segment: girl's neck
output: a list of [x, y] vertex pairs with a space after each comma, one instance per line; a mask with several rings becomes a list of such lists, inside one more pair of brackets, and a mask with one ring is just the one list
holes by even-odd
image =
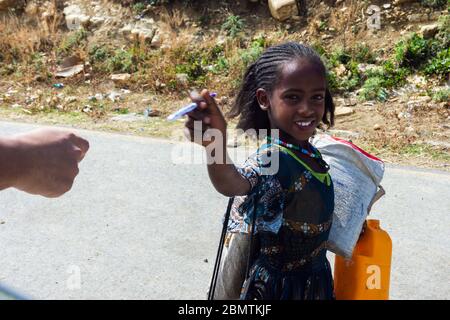
[[279, 130], [279, 135], [278, 139], [286, 143], [289, 143], [295, 145], [302, 147], [300, 148], [308, 149], [309, 143], [309, 141], [307, 140], [298, 140], [287, 134]]

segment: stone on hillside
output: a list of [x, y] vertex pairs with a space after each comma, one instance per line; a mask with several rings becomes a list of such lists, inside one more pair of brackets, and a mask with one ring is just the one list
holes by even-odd
[[81, 8], [77, 5], [71, 5], [64, 8], [64, 13], [66, 20], [66, 24], [69, 30], [77, 30], [88, 25], [90, 21], [90, 17], [83, 12]]
[[337, 107], [335, 111], [335, 116], [338, 117], [350, 115], [354, 113], [354, 110], [352, 108], [348, 107]]
[[298, 11], [297, 4], [295, 0], [269, 0], [269, 6], [271, 14], [275, 19], [282, 21], [286, 20], [292, 17], [292, 16], [296, 16], [298, 15]]
[[188, 74], [182, 73], [178, 73], [180, 74], [176, 74], [176, 78], [177, 82], [178, 83], [183, 86], [187, 86], [189, 82], [189, 79]]
[[58, 78], [68, 78], [80, 73], [84, 70], [84, 66], [83, 64], [79, 64], [79, 65], [72, 66], [64, 68], [59, 69], [55, 74], [55, 77]]
[[432, 24], [428, 25], [425, 25], [420, 28], [419, 34], [420, 34], [426, 39], [433, 38], [439, 30], [439, 25], [437, 24]]
[[111, 75], [110, 79], [117, 85], [124, 85], [131, 79], [131, 75], [127, 73], [122, 73], [124, 74], [115, 74]]
[[162, 39], [159, 33], [156, 33], [153, 37], [151, 41], [151, 46], [155, 48], [161, 47], [162, 43]]

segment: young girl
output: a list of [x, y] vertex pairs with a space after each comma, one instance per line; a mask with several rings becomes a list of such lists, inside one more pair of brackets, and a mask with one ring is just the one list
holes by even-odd
[[[327, 243], [334, 207], [334, 191], [327, 164], [322, 160], [319, 152], [308, 141], [321, 123], [331, 126], [334, 121], [334, 107], [331, 95], [327, 87], [326, 70], [322, 61], [314, 50], [302, 44], [290, 42], [268, 48], [246, 71], [243, 82], [230, 115], [239, 118], [238, 127], [244, 130], [253, 129], [269, 132], [266, 142], [246, 162], [241, 169], [233, 165], [226, 151], [226, 121], [206, 89], [197, 97], [191, 97], [200, 106], [188, 115], [186, 126], [186, 135], [195, 142], [224, 152], [216, 152], [214, 159], [208, 159], [208, 174], [215, 188], [221, 193], [229, 197], [235, 196], [228, 228], [228, 232], [255, 232], [258, 250], [252, 262], [250, 271], [241, 291], [241, 299], [273, 300], [284, 299], [334, 299], [333, 284], [331, 269], [326, 257]], [[194, 141], [195, 132], [194, 121], [202, 121], [202, 133], [211, 128], [222, 133], [224, 139]], [[272, 159], [278, 158], [279, 164], [277, 172], [268, 173], [264, 166], [268, 156]]]

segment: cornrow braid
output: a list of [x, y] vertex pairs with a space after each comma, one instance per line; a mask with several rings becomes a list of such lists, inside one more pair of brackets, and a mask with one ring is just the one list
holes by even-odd
[[[261, 88], [270, 93], [278, 82], [281, 66], [297, 58], [304, 58], [315, 64], [326, 75], [327, 71], [319, 55], [311, 48], [305, 45], [294, 42], [288, 42], [276, 46], [270, 47], [252, 64], [249, 66], [244, 75], [243, 81], [232, 108], [227, 116], [231, 118], [239, 117], [237, 128], [245, 130], [254, 129], [258, 133], [260, 129], [270, 129], [270, 123], [267, 112], [261, 109], [257, 100], [256, 95], [257, 89]], [[325, 113], [321, 121], [329, 127], [334, 125], [334, 106], [331, 93], [327, 87], [325, 97]]]

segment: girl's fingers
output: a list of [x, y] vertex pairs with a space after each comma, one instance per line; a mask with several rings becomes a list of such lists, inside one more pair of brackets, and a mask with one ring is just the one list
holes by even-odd
[[196, 109], [192, 111], [188, 113], [187, 112], [187, 117], [188, 116], [195, 119], [196, 120], [203, 120], [205, 116], [207, 116], [205, 112], [197, 109]]
[[[197, 103], [198, 107], [197, 109], [202, 110], [206, 110], [210, 111], [210, 109], [215, 107], [215, 105], [210, 105], [211, 103], [215, 104], [214, 98], [210, 97], [210, 96], [209, 92], [205, 89], [204, 89], [201, 94], [195, 91], [191, 92], [190, 95], [191, 100], [195, 103]], [[207, 93], [207, 97], [210, 99], [206, 99], [204, 94], [205, 90]]]
[[204, 100], [208, 106], [210, 111], [211, 112], [215, 114], [219, 113], [220, 115], [221, 113], [221, 112], [216, 103], [214, 98], [212, 97], [211, 97], [210, 93], [207, 89], [203, 89], [205, 90], [202, 90], [201, 95]]
[[[204, 122], [195, 119], [189, 116], [185, 123], [185, 127], [186, 127], [193, 130], [195, 129], [199, 129], [203, 132], [209, 128], [210, 128], [209, 124], [207, 122], [203, 121]], [[200, 124], [196, 124], [196, 122], [200, 122]]]

